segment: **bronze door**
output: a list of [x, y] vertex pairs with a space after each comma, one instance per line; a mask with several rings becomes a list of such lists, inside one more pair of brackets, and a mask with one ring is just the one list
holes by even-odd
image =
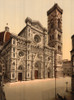
[[50, 78], [50, 72], [48, 72], [48, 78]]
[[38, 79], [38, 72], [39, 71], [35, 70], [35, 79]]
[[18, 73], [18, 81], [22, 81], [22, 73]]

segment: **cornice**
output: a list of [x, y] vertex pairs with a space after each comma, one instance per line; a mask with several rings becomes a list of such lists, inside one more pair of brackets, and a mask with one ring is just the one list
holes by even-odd
[[[27, 24], [34, 27], [34, 25], [37, 25], [41, 28], [42, 32], [46, 31], [47, 33], [47, 29], [44, 27], [43, 26], [39, 21], [32, 20], [31, 18], [27, 17], [25, 21], [26, 23]], [[38, 28], [35, 27], [35, 29], [38, 29]], [[39, 29], [39, 30], [40, 30], [41, 29]]]
[[47, 16], [51, 13], [56, 9], [62, 14], [63, 12], [63, 10], [59, 7], [57, 3], [55, 4], [54, 5], [51, 9], [47, 11]]

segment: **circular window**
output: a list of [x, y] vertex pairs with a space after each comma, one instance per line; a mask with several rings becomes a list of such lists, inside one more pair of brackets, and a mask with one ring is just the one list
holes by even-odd
[[41, 66], [41, 62], [39, 61], [38, 60], [35, 64], [36, 69], [37, 68], [40, 68]]
[[41, 39], [39, 35], [35, 35], [34, 40], [36, 40], [34, 41], [38, 43], [42, 40]]
[[50, 59], [50, 57], [48, 57], [48, 62]]
[[19, 56], [24, 56], [24, 52], [20, 51], [19, 54]]

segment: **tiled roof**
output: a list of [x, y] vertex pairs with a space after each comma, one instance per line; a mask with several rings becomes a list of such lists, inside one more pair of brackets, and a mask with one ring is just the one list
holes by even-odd
[[6, 43], [10, 38], [11, 34], [12, 33], [8, 32], [3, 31], [5, 32], [0, 32], [0, 42], [1, 44]]
[[0, 32], [0, 42], [3, 42], [4, 37], [4, 33], [6, 32]]

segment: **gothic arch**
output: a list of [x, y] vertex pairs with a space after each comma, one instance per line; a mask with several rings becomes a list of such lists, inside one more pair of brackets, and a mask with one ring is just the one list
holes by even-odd
[[61, 40], [61, 35], [58, 34], [58, 40]]
[[35, 64], [35, 79], [37, 79], [41, 77], [41, 61], [36, 61]]
[[24, 68], [23, 65], [20, 65], [18, 68], [18, 70], [23, 71]]

